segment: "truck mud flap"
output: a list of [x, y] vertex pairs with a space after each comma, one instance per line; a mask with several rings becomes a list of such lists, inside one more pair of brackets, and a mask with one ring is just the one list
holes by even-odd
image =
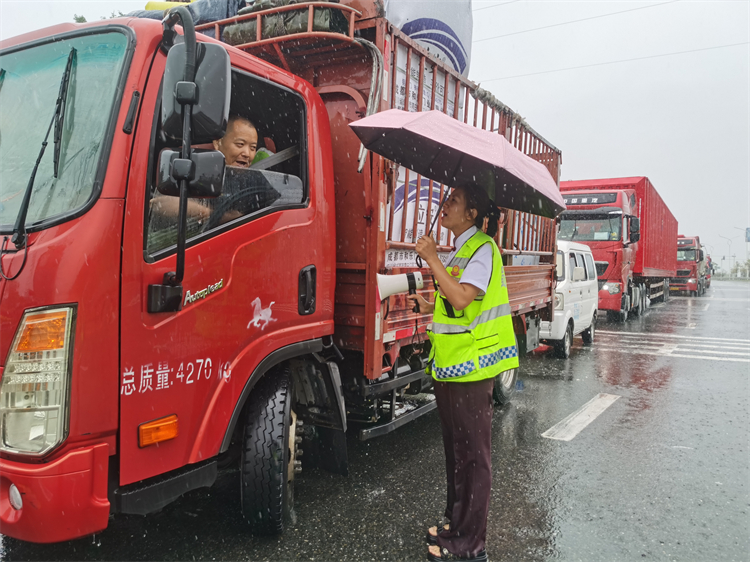
[[359, 437], [361, 441], [367, 440], [384, 435], [393, 431], [399, 427], [409, 422], [414, 420], [436, 408], [436, 402], [432, 401], [416, 408], [407, 413], [402, 414], [393, 420], [377, 426], [360, 430]]

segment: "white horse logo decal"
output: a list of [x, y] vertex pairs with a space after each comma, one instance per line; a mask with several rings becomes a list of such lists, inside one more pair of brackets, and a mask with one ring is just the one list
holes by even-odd
[[253, 309], [253, 319], [248, 323], [247, 330], [252, 325], [263, 330], [271, 322], [277, 321], [272, 316], [272, 311], [271, 307], [276, 303], [273, 300], [266, 309], [262, 308], [261, 300], [258, 296], [252, 303]]

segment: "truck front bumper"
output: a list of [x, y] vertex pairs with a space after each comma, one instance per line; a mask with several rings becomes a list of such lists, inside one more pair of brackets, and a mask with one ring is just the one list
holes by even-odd
[[673, 280], [670, 285], [670, 291], [698, 291], [698, 283], [696, 279], [688, 281], [676, 283]]
[[[49, 464], [29, 464], [0, 459], [0, 526], [2, 534], [13, 538], [36, 543], [50, 543], [64, 541], [92, 534], [106, 528], [110, 510], [110, 504], [107, 498], [107, 486], [109, 447], [106, 443], [74, 450]], [[14, 507], [11, 502], [11, 486], [15, 486], [20, 494], [23, 505]]]

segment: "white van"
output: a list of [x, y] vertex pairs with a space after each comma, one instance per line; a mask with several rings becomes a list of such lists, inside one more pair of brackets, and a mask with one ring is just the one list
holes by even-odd
[[554, 345], [556, 356], [563, 358], [569, 358], [573, 336], [580, 334], [585, 344], [593, 344], [598, 303], [598, 287], [597, 274], [592, 254], [589, 246], [579, 243], [559, 240], [557, 244], [556, 268], [557, 284], [555, 291], [555, 303], [554, 318], [552, 322], [541, 322], [540, 337], [545, 343]]

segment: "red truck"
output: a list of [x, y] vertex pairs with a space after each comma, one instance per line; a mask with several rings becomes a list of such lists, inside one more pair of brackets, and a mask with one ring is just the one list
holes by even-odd
[[698, 236], [689, 236], [679, 235], [677, 239], [677, 267], [676, 276], [670, 279], [670, 291], [680, 291], [687, 292], [693, 296], [699, 296], [704, 294], [710, 285], [710, 271], [708, 267], [705, 252]]
[[[243, 512], [255, 533], [281, 533], [292, 504], [294, 479], [313, 452], [325, 469], [346, 473], [346, 431], [357, 430], [361, 440], [385, 434], [435, 408], [430, 378], [424, 373], [429, 344], [424, 331], [432, 317], [412, 312], [403, 294], [379, 302], [375, 274], [414, 272], [414, 243], [434, 215], [445, 188], [362, 149], [348, 124], [367, 114], [392, 107], [441, 110], [467, 123], [502, 134], [525, 154], [544, 163], [557, 182], [562, 155], [515, 113], [439, 60], [384, 19], [378, 1], [352, 0], [339, 3], [298, 3], [210, 24], [218, 39], [233, 25], [256, 21], [257, 33], [235, 47], [197, 33], [183, 13], [184, 41], [174, 9], [166, 20], [118, 19], [81, 25], [65, 24], [6, 40], [0, 44], [0, 111], [4, 142], [0, 146], [2, 258], [0, 336], [0, 527], [4, 535], [32, 542], [64, 541], [103, 530], [111, 513], [149, 514], [191, 490], [213, 484], [219, 463], [238, 465]], [[555, 220], [507, 209], [499, 233], [519, 343], [528, 350], [537, 346], [539, 320], [552, 317]], [[272, 155], [250, 170], [229, 169], [210, 143], [222, 135], [228, 113], [249, 114]], [[307, 29], [268, 37], [266, 19], [294, 12]], [[496, 382], [497, 400], [507, 401], [515, 386], [515, 370]], [[437, 224], [441, 252], [449, 252], [451, 239]], [[208, 220], [191, 214], [196, 202], [211, 210]], [[339, 21], [340, 27], [317, 28], [321, 21]], [[169, 214], [165, 200], [171, 197], [179, 212]], [[47, 155], [42, 149], [55, 126]]]
[[559, 238], [584, 243], [590, 246], [594, 256], [599, 285], [599, 310], [606, 310], [610, 318], [625, 321], [630, 313], [638, 315], [653, 301], [667, 299], [669, 292], [669, 279], [675, 276], [676, 262], [671, 241], [677, 238], [677, 221], [647, 177], [631, 177], [598, 180], [564, 181], [560, 183], [567, 209], [561, 216]]

